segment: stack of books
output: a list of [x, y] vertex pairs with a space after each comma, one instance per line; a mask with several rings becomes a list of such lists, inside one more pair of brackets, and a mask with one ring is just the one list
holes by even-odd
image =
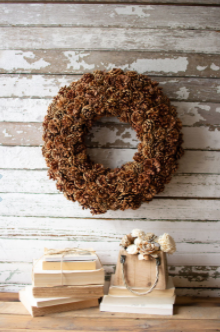
[[27, 286], [19, 292], [19, 298], [20, 300], [33, 317], [42, 316], [51, 313], [75, 310], [99, 306], [99, 302], [98, 299], [104, 295], [104, 288], [105, 272], [97, 255], [93, 252], [84, 251], [86, 252], [74, 253], [68, 253], [62, 258], [61, 254], [53, 255], [44, 255], [44, 257], [34, 262], [32, 277], [32, 286]]
[[[172, 277], [168, 277], [167, 286], [165, 290], [155, 289], [150, 293], [146, 295], [139, 296], [132, 293], [124, 286], [120, 286], [114, 285], [114, 274], [111, 279], [108, 295], [105, 295], [100, 305], [100, 311], [114, 312], [131, 313], [144, 314], [167, 315], [173, 315], [173, 307], [175, 300], [175, 288], [173, 282]], [[148, 290], [145, 288], [132, 288], [136, 291], [142, 293]]]

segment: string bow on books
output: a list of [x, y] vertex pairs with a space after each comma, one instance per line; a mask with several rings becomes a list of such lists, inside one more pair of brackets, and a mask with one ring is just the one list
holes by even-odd
[[63, 280], [64, 279], [63, 264], [65, 256], [70, 255], [88, 255], [95, 254], [101, 263], [100, 259], [95, 250], [91, 249], [75, 248], [54, 249], [52, 249], [44, 248], [44, 253], [39, 259], [34, 262], [32, 269], [32, 280], [33, 282], [34, 269], [35, 265], [42, 259], [51, 256], [55, 256], [55, 255], [59, 257], [61, 274], [61, 284], [57, 286], [65, 286]]

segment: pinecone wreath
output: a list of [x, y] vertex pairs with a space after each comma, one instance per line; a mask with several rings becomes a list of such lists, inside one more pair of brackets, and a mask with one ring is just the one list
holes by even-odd
[[[142, 202], [150, 202], [155, 195], [163, 191], [165, 184], [169, 183], [172, 175], [178, 167], [177, 161], [183, 154], [182, 143], [181, 122], [177, 117], [176, 108], [170, 104], [169, 98], [164, 95], [160, 87], [146, 75], [139, 74], [133, 71], [124, 72], [120, 69], [114, 69], [108, 72], [98, 71], [84, 74], [81, 79], [61, 88], [49, 107], [43, 123], [43, 136], [44, 144], [42, 150], [43, 155], [49, 168], [48, 173], [50, 178], [57, 181], [56, 185], [58, 190], [62, 191], [68, 200], [79, 202], [83, 208], [89, 208], [92, 214], [102, 214], [110, 210], [138, 209]], [[85, 136], [90, 130], [94, 122], [104, 116], [116, 117], [122, 122], [129, 123], [136, 132], [139, 140], [138, 151], [133, 157], [133, 161], [114, 169], [107, 168], [91, 160], [86, 151]]]

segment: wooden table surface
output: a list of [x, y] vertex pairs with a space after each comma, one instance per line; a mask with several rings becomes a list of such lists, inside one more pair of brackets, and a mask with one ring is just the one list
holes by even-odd
[[200, 331], [198, 332], [207, 331], [212, 332], [220, 331], [220, 298], [202, 298], [178, 297], [174, 309], [174, 316], [168, 316], [142, 315], [133, 314], [115, 313], [100, 312], [98, 308], [94, 308], [67, 312], [58, 314], [53, 314], [43, 317], [32, 318], [22, 304], [18, 301], [16, 293], [4, 293], [0, 295], [0, 331], [10, 332], [15, 331], [19, 332], [26, 331], [33, 331], [37, 332], [42, 331], [79, 331], [83, 332], [88, 331], [132, 331], [136, 332], [141, 331], [153, 331], [157, 332], [164, 331], [168, 332], [185, 331]]

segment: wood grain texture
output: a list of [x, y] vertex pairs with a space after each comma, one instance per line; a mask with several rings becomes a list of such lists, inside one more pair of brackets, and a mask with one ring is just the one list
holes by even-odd
[[206, 309], [209, 314], [209, 318], [205, 314], [205, 318], [201, 319], [198, 311], [197, 310], [194, 320], [191, 316], [190, 319], [178, 319], [178, 321], [169, 318], [162, 316], [158, 319], [151, 317], [146, 320], [147, 315], [141, 315], [141, 318], [132, 319], [130, 314], [124, 314], [120, 319], [116, 316], [112, 320], [113, 314], [109, 315], [109, 318], [105, 317], [99, 315], [99, 319], [94, 315], [87, 318], [74, 316], [74, 326], [72, 317], [65, 317], [65, 319], [61, 319], [54, 314], [52, 317], [48, 316], [42, 317], [39, 319], [34, 319], [29, 315], [22, 315], [14, 314], [11, 320], [11, 315], [5, 314], [1, 314], [0, 329], [11, 329], [15, 328], [19, 330], [22, 329], [31, 329], [44, 331], [51, 328], [58, 330], [69, 330], [74, 327], [74, 331], [94, 331], [97, 327], [97, 323], [98, 321], [100, 331], [112, 331], [113, 329], [116, 331], [135, 331], [139, 332], [146, 328], [149, 331], [193, 331], [199, 331], [204, 330], [212, 332], [218, 329], [220, 322], [219, 315], [215, 309], [214, 318], [211, 314], [212, 311]]
[[[202, 261], [202, 254], [195, 253], [195, 257], [191, 262], [194, 266], [187, 265], [185, 266], [179, 266], [182, 262], [186, 261], [190, 254], [184, 253], [180, 254], [176, 253], [176, 258], [169, 257], [170, 264], [168, 271], [169, 275], [173, 277], [175, 287], [183, 288], [187, 287], [212, 288], [219, 288], [220, 285], [219, 268], [206, 265], [204, 266], [195, 266]], [[13, 261], [15, 262], [2, 262], [0, 266], [0, 287], [5, 284], [12, 285], [27, 284], [31, 284], [31, 279], [32, 263], [20, 262]], [[115, 262], [112, 266], [110, 265], [104, 265], [105, 271], [108, 277], [114, 272], [115, 268]], [[205, 257], [204, 262], [206, 263], [211, 256], [211, 253], [205, 253]], [[218, 261], [216, 260], [220, 258], [218, 253], [213, 253], [214, 261]], [[106, 252], [100, 250], [99, 254], [102, 258], [106, 256]], [[114, 256], [118, 255], [116, 251], [112, 256], [111, 260], [115, 260]]]
[[34, 6], [30, 4], [6, 4], [1, 4], [0, 11], [0, 26], [51, 26], [64, 27], [68, 26], [87, 27], [110, 27], [137, 28], [155, 28], [181, 29], [220, 30], [219, 18], [220, 14], [220, 8], [206, 7], [174, 6], [152, 5], [138, 5], [104, 4], [106, 5], [98, 4], [95, 6], [92, 4], [39, 4]]
[[116, 67], [122, 68], [125, 70], [135, 70], [143, 74], [172, 76], [207, 77], [220, 78], [220, 59], [218, 55], [200, 54], [186, 54], [174, 52], [167, 53], [163, 52], [129, 51], [73, 50], [55, 50], [51, 49], [45, 50], [37, 50], [0, 50], [0, 73], [22, 73], [55, 74], [59, 73], [66, 74], [81, 74], [95, 70], [109, 70]]
[[217, 31], [199, 30], [186, 30], [154, 29], [110, 28], [65, 27], [61, 28], [57, 27], [16, 27], [16, 30], [12, 27], [0, 27], [0, 49], [11, 49], [15, 50], [26, 49], [76, 49], [125, 50], [171, 51], [176, 52], [214, 54], [220, 54], [220, 45], [219, 34]]
[[[106, 124], [102, 123], [93, 126], [89, 134], [87, 134], [85, 139], [87, 147], [92, 148], [131, 148], [136, 149], [140, 141], [136, 136], [136, 132], [129, 125], [123, 124]], [[18, 145], [27, 146], [38, 146], [43, 144], [42, 137], [42, 132], [43, 130], [41, 124], [37, 123], [30, 124], [24, 123], [0, 123], [0, 141], [2, 145], [7, 145], [14, 146]], [[213, 126], [207, 127], [201, 126], [203, 127], [183, 127], [182, 131], [184, 136], [183, 149], [216, 150], [220, 150], [220, 126]]]
[[[41, 152], [41, 147], [26, 147], [18, 146], [14, 147], [0, 146], [0, 168], [5, 169], [46, 169], [46, 163]], [[201, 174], [201, 173], [212, 174], [218, 174], [220, 169], [220, 153], [217, 151], [191, 151], [187, 150], [181, 159], [177, 173]], [[87, 151], [93, 160], [99, 163], [102, 163], [106, 166], [113, 168], [118, 167], [127, 162], [132, 160], [134, 153], [134, 149], [97, 149], [88, 149]]]
[[[219, 201], [214, 199], [170, 199], [172, 198], [163, 199], [156, 198], [148, 204], [144, 203], [138, 210], [112, 211], [110, 210], [103, 215], [97, 215], [97, 218], [132, 218], [136, 219], [149, 217], [148, 218], [153, 220], [166, 219], [171, 219], [175, 220], [180, 218], [187, 220], [218, 220], [220, 215], [220, 208]], [[69, 201], [62, 195], [44, 194], [6, 193], [0, 193], [0, 203], [2, 216], [28, 216], [51, 217], [75, 217], [92, 218], [92, 215], [89, 210], [82, 210], [78, 203]]]
[[[50, 99], [41, 99], [19, 98], [0, 98], [0, 121], [5, 122], [19, 122], [30, 123], [28, 122], [36, 123], [34, 122], [40, 123], [42, 122], [47, 110], [47, 108], [51, 101]], [[188, 102], [182, 101], [173, 101], [172, 104], [177, 107], [178, 116], [181, 120], [184, 126], [198, 126], [205, 125], [210, 127], [211, 130], [212, 126], [218, 126], [220, 121], [220, 108], [219, 103]], [[105, 119], [101, 119], [100, 121], [106, 123], [121, 123], [115, 118], [109, 118]]]
[[[30, 282], [32, 259], [40, 257], [44, 247], [68, 247], [73, 244], [79, 247], [92, 246], [99, 252], [108, 277], [114, 272], [120, 238], [134, 228], [141, 228], [160, 234], [168, 231], [177, 242], [177, 253], [169, 256], [169, 274], [173, 276], [178, 294], [200, 296], [220, 296], [220, 252], [219, 229], [220, 166], [219, 139], [220, 109], [219, 105], [220, 87], [220, 76], [219, 7], [210, 4], [220, 5], [219, 0], [210, 0], [207, 6], [195, 6], [207, 3], [207, 0], [184, 0], [194, 6], [177, 6], [182, 1], [178, 0], [172, 5], [164, 5], [174, 0], [159, 0], [156, 5], [149, 3], [123, 4], [123, 0], [113, 4], [111, 0], [106, 4], [54, 4], [0, 3], [0, 142], [7, 146], [0, 146], [0, 291], [17, 290]], [[107, 70], [118, 66], [125, 70], [135, 70], [149, 75], [159, 83], [177, 109], [183, 124], [185, 155], [181, 160], [179, 170], [162, 194], [136, 211], [129, 210], [112, 212], [94, 217], [86, 210], [68, 201], [56, 190], [55, 183], [48, 180], [45, 162], [41, 154], [41, 123], [51, 100], [57, 93], [60, 87], [80, 78], [82, 74], [96, 69]], [[137, 146], [135, 134], [129, 127], [112, 118], [102, 120], [94, 126], [87, 138], [88, 152], [94, 160], [112, 168], [131, 160]], [[185, 325], [147, 325], [148, 330], [193, 330], [218, 328], [210, 324], [198, 326], [194, 322], [191, 326]], [[132, 326], [109, 323], [109, 329], [116, 328], [137, 331], [147, 327], [139, 322]], [[207, 315], [207, 311], [198, 311], [194, 315], [198, 321], [202, 317], [216, 318], [216, 311]], [[95, 325], [84, 323], [78, 320], [74, 327], [83, 330], [94, 329]], [[24, 322], [29, 329], [33, 327], [26, 321], [20, 323], [15, 327], [22, 331]], [[192, 307], [188, 307], [181, 317], [190, 317]], [[87, 314], [82, 311], [77, 317], [93, 317], [88, 309]], [[47, 327], [57, 329], [56, 321]], [[58, 328], [65, 329], [70, 326], [66, 323]], [[39, 325], [35, 329], [44, 329], [46, 325]], [[102, 313], [108, 317], [112, 315]]]
[[[178, 174], [173, 177], [171, 181], [165, 188], [164, 192], [160, 193], [157, 197], [179, 197], [216, 198], [220, 198], [220, 175], [194, 174], [190, 175]], [[0, 191], [3, 192], [8, 193], [12, 192], [17, 193], [48, 193], [52, 194], [61, 192], [57, 191], [55, 183], [47, 176], [47, 170], [26, 170], [0, 169]]]
[[[48, 217], [42, 218], [40, 217], [0, 216], [1, 228], [1, 238], [7, 240], [7, 236], [10, 238], [20, 239], [37, 238], [39, 235], [41, 240], [53, 240], [56, 246], [56, 241], [62, 240], [75, 239], [79, 242], [84, 240], [88, 241], [88, 238], [94, 241], [98, 239], [102, 242], [106, 240], [110, 242], [119, 242], [125, 233], [129, 233], [134, 225], [133, 219], [104, 219], [90, 218], [54, 218]], [[175, 220], [162, 220], [158, 221], [154, 220], [153, 222], [149, 219], [144, 219], [140, 220], [136, 220], [135, 224], [137, 228], [144, 229], [146, 232], [151, 230], [157, 235], [167, 232], [172, 235], [177, 243], [189, 243], [218, 244], [219, 247], [220, 241], [218, 231], [220, 227], [220, 221]], [[4, 258], [9, 261], [10, 256]], [[17, 260], [20, 261], [19, 255], [17, 255]], [[74, 235], [73, 233], [74, 226]]]
[[[177, 325], [179, 319], [187, 319], [185, 320], [198, 319], [201, 315], [201, 319], [215, 319], [219, 317], [218, 307], [219, 303], [219, 298], [207, 298], [189, 297], [178, 296], [175, 303], [174, 308], [174, 316], [163, 316], [159, 318], [173, 321], [177, 320]], [[92, 309], [79, 310], [52, 315], [46, 318], [60, 317], [58, 319], [64, 320], [67, 318], [78, 318], [76, 317], [99, 319], [100, 317], [104, 318], [119, 319], [137, 319], [137, 314], [133, 314], [117, 313], [113, 314], [108, 312], [100, 312], [98, 308], [90, 308]], [[28, 315], [27, 311], [21, 303], [17, 302], [4, 302], [0, 307], [0, 315], [10, 315], [12, 318], [14, 314], [19, 315]], [[150, 319], [148, 318], [157, 319], [154, 315], [142, 315], [138, 318]], [[15, 331], [25, 331], [23, 328]], [[52, 330], [47, 329], [48, 332], [52, 332]], [[42, 331], [34, 329], [36, 332]], [[184, 331], [193, 331], [188, 329]], [[203, 332], [208, 330], [201, 330], [199, 330]], [[208, 331], [214, 332], [212, 329]], [[173, 330], [166, 330], [169, 331], [175, 331]], [[7, 328], [5, 331], [9, 331]], [[156, 331], [161, 331], [159, 330], [153, 330]], [[62, 332], [65, 330], [61, 330]]]
[[[63, 0], [63, 3], [78, 3], [76, 4], [82, 3], [103, 4], [114, 3], [112, 4], [119, 3], [123, 3], [136, 5], [137, 3], [142, 4], [155, 4], [155, 1], [156, 0], [147, 0], [149, 1], [143, 0], [138, 0], [138, 2], [135, 0], [84, 0]], [[220, 1], [218, 0], [167, 0], [158, 0], [156, 3], [160, 5], [160, 3], [165, 5], [172, 4], [177, 5], [175, 4], [182, 5], [184, 4], [192, 6], [197, 5], [207, 5], [211, 6], [220, 5]], [[36, 3], [34, 4], [43, 3], [60, 3], [60, 0], [23, 0], [22, 3]], [[21, 0], [7, 0], [7, 3], [21, 3]], [[0, 3], [5, 3], [5, 1], [1, 0]]]
[[[0, 83], [1, 87], [0, 94], [0, 98], [50, 98], [56, 96], [59, 89], [63, 86], [68, 85], [73, 81], [77, 80], [82, 76], [78, 75], [41, 75], [9, 74], [2, 74], [0, 77]], [[181, 78], [156, 77], [152, 76], [152, 80], [158, 81], [164, 92], [171, 100], [181, 101], [212, 102], [219, 102], [220, 90], [220, 79], [213, 79]]]

